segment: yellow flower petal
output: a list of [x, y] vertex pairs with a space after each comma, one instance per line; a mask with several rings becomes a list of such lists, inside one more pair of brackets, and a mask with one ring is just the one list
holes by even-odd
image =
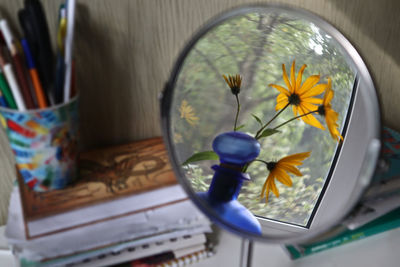
[[295, 166], [303, 164], [302, 163], [302, 161], [296, 160], [287, 160], [283, 163], [285, 163]]
[[297, 116], [299, 112], [297, 111], [299, 111], [297, 107], [298, 106], [293, 105], [292, 108], [294, 115], [295, 116]]
[[293, 154], [285, 157], [279, 160], [278, 162], [286, 162], [291, 160], [300, 161], [304, 160], [305, 159], [310, 156], [311, 152], [309, 151], [310, 152], [305, 152]]
[[338, 118], [338, 113], [336, 113], [333, 109], [325, 108], [325, 118], [327, 123], [328, 129], [333, 139], [338, 140], [342, 140], [343, 142], [343, 138], [339, 132], [337, 128], [338, 128], [337, 120]]
[[270, 84], [268, 85], [276, 89], [281, 93], [287, 96], [291, 95], [290, 94], [290, 92], [285, 88], [281, 86], [273, 84]]
[[282, 93], [278, 95], [276, 99], [277, 103], [281, 102], [282, 101], [286, 101], [287, 103], [288, 99], [288, 97], [284, 94]]
[[304, 63], [300, 70], [297, 77], [296, 82], [296, 88], [300, 88], [302, 80], [302, 76], [304, 71], [307, 66]]
[[265, 196], [266, 192], [266, 190], [270, 190], [267, 188], [269, 188], [268, 186], [269, 180], [270, 180], [272, 176], [272, 172], [270, 172], [266, 180], [263, 185], [260, 196], [260, 198], [263, 198]]
[[315, 111], [318, 109], [318, 106], [315, 105], [310, 103], [304, 102], [302, 103], [300, 104], [302, 105], [300, 105], [306, 113], [310, 112]]
[[289, 81], [286, 71], [285, 65], [283, 64], [282, 63], [283, 79], [290, 93], [293, 93], [293, 89]]
[[292, 62], [291, 71], [291, 75], [290, 73], [291, 80], [292, 90], [293, 88], [292, 92], [295, 92], [296, 91], [295, 72], [295, 61]]
[[279, 94], [277, 98], [277, 103], [275, 108], [276, 110], [277, 111], [283, 108], [288, 104], [288, 100], [287, 96], [286, 96], [283, 94]]
[[300, 95], [302, 95], [315, 85], [317, 84], [320, 78], [320, 76], [318, 75], [313, 75], [309, 77], [308, 77], [301, 87], [301, 88], [298, 89], [297, 93]]
[[292, 180], [291, 180], [289, 175], [284, 171], [286, 170], [281, 169], [282, 167], [280, 166], [275, 169], [277, 170], [273, 170], [276, 172], [276, 179], [283, 184], [290, 187], [292, 186]]
[[328, 78], [328, 82], [323, 101], [322, 106], [323, 104], [324, 114], [325, 120], [328, 127], [328, 129], [331, 135], [334, 140], [343, 140], [343, 138], [338, 130], [338, 126], [337, 122], [339, 114], [332, 109], [330, 101], [331, 102], [334, 96], [334, 92], [331, 88], [332, 84], [331, 85], [331, 80], [332, 79]]
[[303, 174], [295, 167], [292, 165], [298, 165], [296, 164], [291, 164], [288, 162], [282, 162], [284, 163], [280, 163], [281, 168], [297, 176], [302, 176]]
[[270, 190], [274, 193], [276, 197], [279, 197], [279, 192], [276, 186], [274, 179], [271, 179], [270, 182]]
[[[311, 114], [306, 116], [301, 117], [302, 120], [306, 123], [314, 127], [318, 128], [322, 130], [325, 130], [324, 126], [312, 115]], [[301, 106], [299, 109], [303, 111], [301, 112], [304, 112], [304, 110]]]
[[334, 96], [334, 91], [329, 88], [331, 87], [328, 87], [326, 91], [323, 99], [323, 103], [321, 103], [325, 106], [329, 106], [331, 105], [330, 103]]
[[303, 102], [315, 104], [322, 104], [323, 100], [319, 98], [315, 98], [309, 97], [310, 98], [305, 98], [304, 97]]
[[327, 88], [327, 84], [318, 84], [308, 90], [301, 93], [300, 94], [302, 99], [305, 98], [322, 94], [325, 90]]
[[229, 87], [231, 86], [231, 84], [227, 77], [228, 76], [222, 75]]

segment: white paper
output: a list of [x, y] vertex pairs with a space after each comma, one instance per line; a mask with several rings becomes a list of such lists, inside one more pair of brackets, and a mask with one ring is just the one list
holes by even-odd
[[24, 229], [21, 206], [18, 189], [14, 188], [11, 196], [9, 218], [6, 230], [6, 236], [10, 245], [13, 245], [17, 254], [31, 260], [38, 260], [76, 253], [82, 251], [119, 242], [123, 242], [144, 237], [150, 237], [159, 234], [182, 230], [191, 233], [202, 227], [209, 227], [210, 223], [206, 217], [188, 200], [165, 206], [141, 213], [121, 217], [110, 221], [106, 221], [62, 232], [45, 237], [27, 240], [24, 233]]
[[[187, 198], [187, 196], [179, 184], [167, 187], [128, 196], [118, 199], [102, 203], [81, 208], [77, 210], [74, 210], [28, 222], [29, 233], [31, 237], [63, 229], [94, 222], [104, 219], [139, 210], [145, 209], [170, 202]], [[143, 216], [136, 216], [135, 219], [138, 223], [143, 223], [147, 221]]]

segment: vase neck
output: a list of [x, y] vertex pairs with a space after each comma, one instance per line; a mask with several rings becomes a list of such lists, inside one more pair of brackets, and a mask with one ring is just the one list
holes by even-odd
[[226, 202], [237, 199], [239, 193], [243, 183], [243, 180], [248, 180], [247, 176], [239, 171], [232, 169], [216, 165], [211, 168], [213, 168], [215, 172], [213, 179], [209, 188], [208, 194], [210, 199], [216, 202]]

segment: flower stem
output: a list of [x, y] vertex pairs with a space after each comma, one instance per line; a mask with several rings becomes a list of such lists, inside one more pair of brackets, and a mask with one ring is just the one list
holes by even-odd
[[260, 159], [254, 159], [253, 161], [249, 162], [243, 166], [242, 171], [244, 173], [246, 172], [248, 168], [253, 162], [258, 161], [263, 163], [267, 165], [269, 163], [265, 161]]
[[244, 173], [245, 173], [252, 162], [248, 162], [250, 163], [245, 164], [243, 167], [241, 172]]
[[258, 161], [263, 163], [267, 165], [269, 163], [265, 161], [260, 159], [256, 159], [253, 161]]
[[318, 112], [318, 110], [314, 110], [316, 111], [313, 111], [300, 115], [297, 116], [292, 118], [285, 122], [279, 125], [272, 129], [275, 130], [281, 127], [294, 120], [300, 118], [311, 114], [314, 113]]
[[255, 136], [255, 139], [259, 139], [259, 136], [266, 127], [275, 119], [289, 106], [289, 103], [277, 113], [276, 112], [275, 116], [271, 119], [263, 126], [258, 130]]
[[236, 131], [237, 125], [238, 116], [240, 111], [240, 104], [238, 96], [238, 94], [235, 94], [236, 99], [237, 103], [237, 109], [234, 125], [234, 129], [232, 130]]

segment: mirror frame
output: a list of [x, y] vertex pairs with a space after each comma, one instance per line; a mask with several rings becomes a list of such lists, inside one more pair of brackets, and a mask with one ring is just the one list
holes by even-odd
[[[362, 194], [369, 184], [377, 163], [380, 149], [381, 123], [378, 100], [373, 81], [363, 60], [351, 43], [334, 27], [323, 19], [316, 15], [303, 9], [273, 4], [263, 4], [238, 7], [218, 15], [205, 24], [190, 40], [186, 45], [179, 56], [173, 68], [170, 76], [161, 95], [161, 123], [164, 139], [171, 161], [174, 170], [178, 180], [188, 195], [199, 209], [219, 225], [238, 235], [254, 240], [282, 243], [283, 242], [303, 241], [322, 233], [339, 223], [354, 207]], [[170, 140], [172, 140], [169, 115], [174, 92], [174, 88], [182, 66], [188, 54], [196, 44], [209, 30], [234, 17], [252, 12], [267, 10], [280, 12], [295, 13], [297, 17], [313, 23], [335, 39], [340, 46], [348, 61], [356, 71], [356, 80], [352, 95], [355, 100], [350, 102], [346, 124], [344, 128], [344, 141], [335, 156], [336, 166], [332, 171], [332, 176], [326, 187], [326, 191], [314, 215], [325, 219], [312, 221], [310, 227], [313, 231], [301, 230], [305, 228], [299, 226], [296, 236], [287, 235], [287, 230], [283, 226], [284, 231], [280, 231], [278, 227], [271, 232], [274, 228], [267, 219], [259, 219], [263, 229], [263, 235], [248, 234], [244, 235], [239, 229], [225, 221], [218, 219], [218, 214], [204, 204], [195, 194], [179, 163], [175, 161], [177, 157]], [[332, 205], [338, 192], [342, 193], [345, 189], [349, 198], [342, 198], [334, 208], [337, 213], [332, 216]], [[351, 186], [346, 178], [353, 177]], [[356, 157], [360, 154], [364, 154], [364, 157]], [[268, 236], [264, 236], [265, 230]]]

